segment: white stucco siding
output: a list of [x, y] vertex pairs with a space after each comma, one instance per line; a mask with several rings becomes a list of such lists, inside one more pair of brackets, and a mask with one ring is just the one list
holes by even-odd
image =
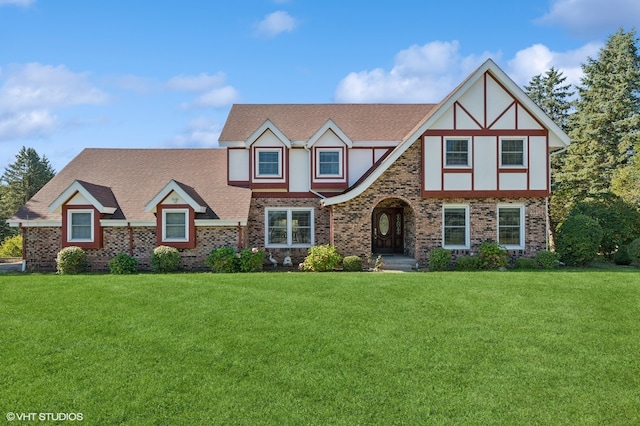
[[[480, 123], [482, 124], [484, 120], [484, 86], [482, 79], [478, 79], [459, 100], [459, 104], [463, 106], [466, 111]], [[458, 111], [456, 115], [457, 120], [468, 120], [462, 112], [463, 111]], [[459, 129], [472, 128], [477, 128], [477, 126], [474, 122], [471, 127], [462, 127], [458, 126]], [[457, 125], [463, 123], [456, 123]]]
[[243, 149], [228, 149], [229, 166], [228, 170], [229, 176], [230, 181], [249, 181], [249, 150]]
[[69, 205], [87, 205], [92, 204], [91, 201], [90, 201], [79, 192], [78, 192], [66, 203], [64, 204]]
[[284, 145], [282, 141], [270, 130], [266, 130], [253, 144], [254, 147], [269, 147], [282, 146]]
[[446, 173], [444, 176], [444, 191], [468, 191], [472, 190], [472, 173]]
[[424, 173], [424, 186], [426, 191], [438, 191], [442, 189], [442, 154], [441, 150], [442, 145], [440, 137], [428, 136], [424, 138], [424, 151], [423, 155]]
[[[486, 101], [487, 109], [487, 125], [489, 125], [498, 119], [501, 115], [514, 101], [513, 96], [504, 90], [494, 79], [487, 76], [486, 80], [487, 92], [487, 97]], [[506, 128], [514, 128], [515, 124], [515, 114], [514, 114], [510, 123]]]
[[433, 124], [430, 128], [435, 130], [452, 129], [453, 127], [453, 112], [451, 108], [443, 113]]
[[523, 107], [518, 107], [518, 129], [534, 129], [539, 130], [543, 129], [539, 122], [534, 119]]
[[291, 178], [289, 181], [289, 192], [307, 192], [310, 188], [310, 171], [309, 167], [310, 163], [308, 150], [303, 149], [291, 149], [289, 156], [289, 169], [291, 174]]
[[351, 186], [357, 182], [363, 175], [366, 171], [370, 169], [373, 164], [373, 150], [369, 149], [350, 149], [348, 157], [348, 170], [349, 180], [348, 185]]
[[316, 147], [329, 147], [344, 146], [345, 144], [333, 131], [327, 130], [318, 140], [314, 145]]
[[548, 159], [546, 147], [546, 138], [541, 136], [531, 137], [529, 147], [530, 177], [530, 190], [546, 190], [548, 185], [547, 169], [548, 167]]
[[495, 137], [474, 137], [474, 165], [474, 182], [475, 190], [497, 190], [497, 142]]
[[518, 190], [522, 191], [527, 189], [527, 173], [501, 173], [499, 178], [500, 182], [500, 190]]
[[516, 109], [515, 105], [504, 111], [504, 112], [495, 123], [492, 124], [491, 128], [495, 130], [507, 130], [514, 129], [514, 124], [516, 121]]

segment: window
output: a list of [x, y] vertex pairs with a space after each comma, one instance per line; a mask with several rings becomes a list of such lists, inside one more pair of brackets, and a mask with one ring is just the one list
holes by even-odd
[[445, 206], [443, 209], [443, 247], [452, 249], [459, 248], [465, 249], [469, 247], [469, 210], [468, 206]]
[[280, 150], [260, 150], [257, 152], [258, 156], [258, 176], [280, 176]]
[[93, 242], [93, 211], [89, 210], [68, 210], [68, 242]]
[[524, 246], [524, 206], [498, 206], [498, 244], [510, 249], [522, 249]]
[[469, 139], [446, 139], [446, 155], [445, 162], [446, 166], [469, 166]]
[[524, 140], [520, 139], [501, 139], [501, 166], [525, 166], [524, 157]]
[[188, 232], [188, 209], [163, 209], [163, 241], [175, 242], [182, 241], [188, 241], [189, 237]]
[[318, 176], [339, 176], [341, 168], [340, 167], [341, 161], [340, 157], [341, 151], [318, 151]]
[[289, 209], [267, 209], [265, 215], [266, 228], [265, 243], [266, 247], [285, 247], [294, 246], [309, 247], [313, 245], [313, 209], [301, 209], [291, 208]]

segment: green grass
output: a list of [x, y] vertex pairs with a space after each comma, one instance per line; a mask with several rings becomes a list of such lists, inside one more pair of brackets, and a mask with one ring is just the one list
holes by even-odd
[[397, 274], [357, 273], [299, 274], [274, 273], [225, 275], [203, 274], [111, 276], [0, 275], [0, 413], [83, 413], [83, 424], [453, 424], [581, 424], [640, 424], [640, 278], [637, 272], [589, 271], [585, 272], [429, 273]]

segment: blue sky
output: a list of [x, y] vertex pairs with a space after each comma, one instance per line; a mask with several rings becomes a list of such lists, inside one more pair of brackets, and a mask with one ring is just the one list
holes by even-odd
[[636, 0], [509, 0], [461, 1], [396, 0], [392, 2], [281, 0], [204, 1], [58, 0], [0, 0], [0, 171], [13, 160], [22, 146], [33, 147], [59, 170], [85, 147], [214, 147], [232, 103], [438, 102], [489, 56], [521, 86], [553, 66], [562, 70], [572, 84], [580, 82], [580, 64], [596, 55], [608, 36], [619, 29], [640, 28], [640, 2]]

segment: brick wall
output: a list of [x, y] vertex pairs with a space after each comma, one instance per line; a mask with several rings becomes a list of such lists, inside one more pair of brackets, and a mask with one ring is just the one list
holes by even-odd
[[455, 251], [453, 257], [473, 253], [481, 242], [497, 240], [497, 205], [503, 203], [517, 203], [525, 206], [525, 250], [510, 252], [512, 258], [523, 256], [532, 257], [538, 251], [546, 248], [546, 204], [544, 198], [427, 199], [421, 198], [421, 162], [420, 143], [415, 143], [363, 193], [350, 201], [334, 206], [334, 243], [338, 248], [342, 255], [357, 255], [365, 258], [371, 251], [371, 224], [374, 207], [401, 207], [404, 211], [404, 254], [413, 257], [422, 265], [426, 265], [429, 251], [442, 245], [442, 204], [469, 204], [471, 249]]
[[[199, 270], [206, 269], [205, 259], [213, 249], [226, 246], [237, 248], [238, 243], [239, 231], [237, 227], [196, 227], [197, 248], [191, 249], [180, 249], [181, 259], [180, 267], [184, 270]], [[61, 238], [61, 228], [25, 228], [25, 245], [28, 271], [56, 271], [55, 258], [62, 247]], [[103, 227], [103, 249], [86, 249], [89, 271], [108, 271], [108, 260], [123, 252], [129, 254], [129, 229], [125, 227]], [[133, 227], [133, 255], [138, 262], [139, 270], [150, 270], [151, 251], [156, 247], [156, 227]]]

